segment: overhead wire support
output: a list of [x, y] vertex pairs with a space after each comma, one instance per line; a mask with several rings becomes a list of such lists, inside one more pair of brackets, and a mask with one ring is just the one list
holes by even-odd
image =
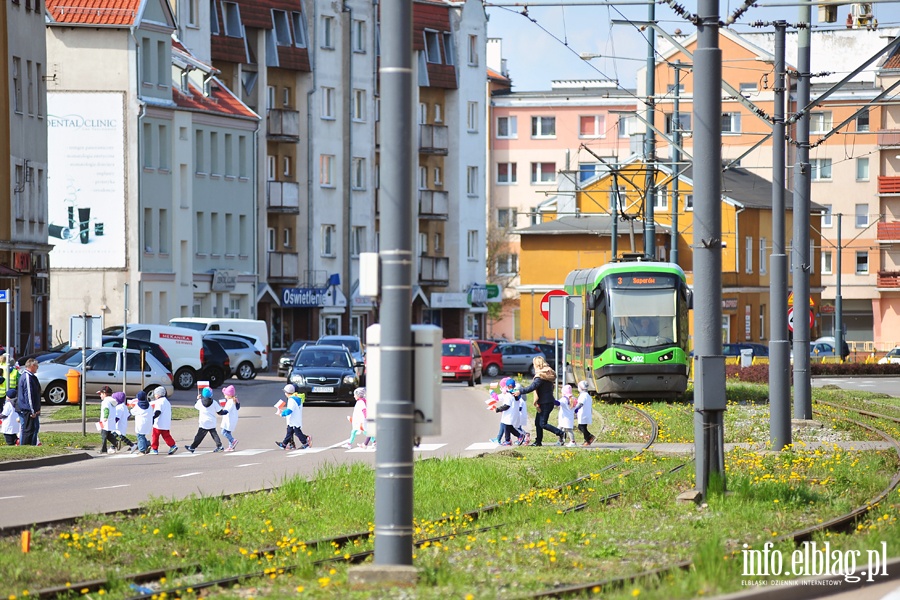
[[755, 5], [755, 0], [744, 0], [744, 4], [733, 12], [725, 21], [725, 26], [729, 26], [737, 21], [750, 7]]
[[695, 25], [699, 25], [700, 19], [698, 15], [691, 13], [682, 5], [678, 4], [672, 0], [663, 0], [661, 3], [667, 4], [673, 12], [674, 12], [685, 20]]

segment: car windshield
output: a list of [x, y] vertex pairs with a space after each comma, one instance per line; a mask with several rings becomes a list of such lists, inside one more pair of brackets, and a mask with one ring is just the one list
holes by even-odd
[[295, 340], [291, 345], [288, 351], [288, 354], [293, 355], [301, 349], [305, 344], [310, 343], [306, 340]]
[[453, 356], [466, 357], [471, 355], [471, 348], [470, 344], [444, 343], [442, 346], [442, 356]]
[[[65, 364], [69, 366], [80, 366], [82, 361], [82, 353], [80, 348], [72, 349], [53, 360], [52, 362], [55, 362]], [[85, 352], [85, 357], [89, 357], [96, 351], [93, 349], [87, 349]]]
[[358, 341], [356, 339], [348, 338], [322, 338], [316, 343], [325, 344], [344, 345], [352, 353], [359, 353], [360, 350]]
[[323, 350], [308, 348], [301, 351], [295, 361], [294, 367], [333, 367], [348, 368], [351, 366], [350, 361], [346, 353], [333, 350]]

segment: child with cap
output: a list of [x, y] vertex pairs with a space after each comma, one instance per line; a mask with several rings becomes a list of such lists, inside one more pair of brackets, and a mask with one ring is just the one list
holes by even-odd
[[[367, 412], [366, 387], [359, 387], [354, 390], [353, 394], [356, 402], [351, 416], [348, 416], [351, 426], [351, 433], [348, 442], [341, 446], [348, 449], [352, 447], [356, 437], [359, 433], [365, 433]], [[367, 446], [368, 440], [364, 443], [360, 442], [359, 447]]]
[[[131, 409], [131, 413], [134, 417], [137, 440], [136, 448], [139, 453], [143, 454], [147, 454], [150, 448], [150, 444], [147, 436], [152, 434], [153, 426], [153, 414], [147, 394], [143, 391], [139, 391], [136, 396], [136, 406]], [[135, 451], [133, 447], [132, 452]]]
[[588, 383], [586, 380], [578, 381], [577, 387], [579, 394], [578, 401], [574, 410], [578, 418], [578, 429], [583, 434], [584, 438], [583, 446], [590, 446], [597, 437], [589, 432], [588, 427], [592, 422], [592, 398], [588, 390]]
[[171, 455], [175, 453], [178, 448], [170, 432], [171, 422], [171, 405], [167, 397], [167, 391], [164, 386], [160, 386], [154, 389], [153, 394], [155, 401], [153, 405], [154, 409], [153, 420], [154, 424], [152, 432], [150, 454], [158, 455], [159, 437], [161, 436], [166, 443], [170, 448], [167, 454]]
[[129, 414], [129, 410], [126, 401], [126, 396], [124, 392], [115, 392], [112, 397], [116, 400], [116, 425], [117, 441], [116, 439], [117, 449], [120, 450], [123, 443], [127, 446], [130, 452], [136, 451], [136, 445], [127, 438], [127, 423]]
[[16, 388], [6, 390], [5, 399], [2, 411], [0, 414], [0, 431], [4, 436], [7, 445], [14, 446], [18, 444], [18, 436], [21, 430], [18, 414], [15, 409], [15, 401], [17, 393]]
[[571, 385], [567, 384], [562, 387], [561, 397], [559, 403], [558, 427], [562, 433], [558, 445], [564, 445], [571, 447], [575, 447], [574, 422], [574, 409], [577, 403], [573, 395], [573, 389]]
[[[109, 386], [105, 386], [98, 391], [101, 400], [100, 415], [99, 423], [101, 436], [101, 443], [100, 454], [114, 454], [117, 439], [116, 428], [117, 414], [117, 403], [111, 388]], [[112, 443], [112, 447], [108, 447], [108, 443]]]
[[[283, 389], [284, 393], [287, 398], [286, 403], [283, 408], [278, 408], [277, 410], [281, 416], [285, 417], [286, 421], [286, 434], [284, 438], [281, 442], [276, 441], [276, 445], [283, 449], [295, 449], [293, 439], [295, 435], [300, 443], [300, 449], [305, 449], [311, 447], [311, 437], [304, 434], [302, 430], [302, 412], [304, 395], [297, 392], [296, 387], [292, 384], [286, 384]], [[280, 401], [276, 406], [282, 405]]]
[[216, 430], [216, 416], [227, 414], [227, 411], [221, 408], [219, 404], [213, 401], [213, 395], [210, 388], [206, 387], [202, 389], [194, 406], [199, 411], [198, 420], [199, 424], [198, 429], [192, 444], [186, 446], [186, 450], [193, 453], [208, 433], [211, 436], [216, 444], [215, 452], [220, 452], [224, 450], [222, 443]]
[[225, 450], [225, 452], [233, 452], [238, 442], [232, 435], [235, 429], [238, 419], [238, 412], [240, 408], [240, 403], [236, 395], [236, 391], [233, 385], [227, 385], [222, 391], [226, 400], [224, 407], [225, 414], [223, 414], [221, 422], [222, 434], [229, 442], [229, 446]]

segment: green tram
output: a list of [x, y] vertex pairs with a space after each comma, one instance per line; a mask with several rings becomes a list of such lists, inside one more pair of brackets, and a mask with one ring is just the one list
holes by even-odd
[[642, 261], [636, 262], [615, 262], [594, 268], [574, 270], [565, 279], [565, 291], [571, 296], [580, 296], [583, 300], [583, 328], [571, 330], [566, 350], [570, 371], [566, 380], [570, 383], [587, 380], [592, 392], [604, 399], [676, 399], [683, 395], [687, 386], [689, 367], [689, 331], [688, 312], [692, 307], [692, 292], [687, 286], [684, 271], [675, 263]]

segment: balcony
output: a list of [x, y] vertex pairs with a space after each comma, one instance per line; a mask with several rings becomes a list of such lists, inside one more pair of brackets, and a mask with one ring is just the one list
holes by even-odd
[[900, 130], [883, 130], [877, 132], [877, 145], [881, 148], [887, 148], [900, 147]]
[[419, 124], [419, 141], [418, 145], [420, 153], [447, 155], [449, 147], [449, 126]]
[[447, 220], [449, 211], [449, 195], [447, 191], [424, 190], [419, 190], [418, 207], [418, 217], [424, 219]]
[[299, 277], [299, 256], [297, 253], [283, 252], [268, 252], [267, 257], [268, 264], [267, 277], [269, 283], [275, 282], [282, 283], [287, 281], [294, 282], [298, 281]]
[[878, 194], [882, 195], [893, 194], [900, 194], [900, 176], [878, 176]]
[[443, 286], [449, 285], [449, 257], [435, 257], [421, 256], [419, 258], [418, 279], [420, 284]]
[[900, 243], [900, 221], [894, 221], [890, 222], [877, 222], [877, 239], [880, 244], [891, 244]]
[[267, 112], [267, 138], [276, 141], [298, 142], [300, 138], [300, 116], [299, 111], [284, 109], [269, 109]]
[[900, 291], [900, 271], [878, 271], [877, 276], [877, 289], [887, 289]]
[[289, 214], [299, 214], [299, 205], [300, 187], [299, 183], [295, 182], [267, 181], [267, 211]]

